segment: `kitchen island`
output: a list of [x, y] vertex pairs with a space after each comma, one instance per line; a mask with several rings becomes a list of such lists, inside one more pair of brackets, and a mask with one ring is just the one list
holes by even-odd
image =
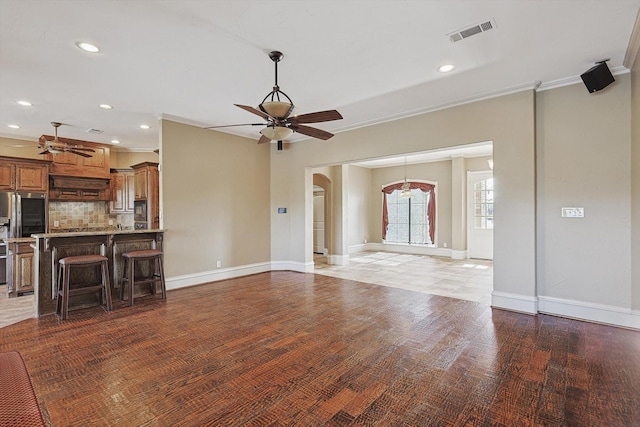
[[[70, 256], [93, 254], [99, 254], [105, 256], [109, 259], [109, 273], [113, 298], [119, 298], [119, 289], [122, 284], [124, 262], [122, 254], [129, 251], [148, 249], [155, 249], [162, 250], [162, 243], [165, 229], [148, 229], [146, 230], [123, 230], [83, 231], [36, 234], [32, 235], [35, 240], [34, 247], [34, 290], [36, 310], [36, 317], [55, 313], [56, 307], [56, 286], [59, 259]], [[78, 272], [78, 277], [82, 280], [98, 280], [96, 272]]]

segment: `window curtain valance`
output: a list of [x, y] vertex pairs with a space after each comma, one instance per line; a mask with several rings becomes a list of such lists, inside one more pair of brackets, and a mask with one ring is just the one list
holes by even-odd
[[[430, 195], [427, 209], [427, 213], [429, 221], [429, 234], [431, 242], [435, 245], [435, 228], [436, 220], [435, 191], [435, 185], [421, 182], [409, 182], [410, 188], [411, 190], [418, 189], [424, 192], [428, 192]], [[404, 182], [388, 185], [382, 189], [383, 195], [383, 214], [382, 239], [385, 241], [388, 225], [387, 194], [390, 194], [397, 190], [401, 190]]]

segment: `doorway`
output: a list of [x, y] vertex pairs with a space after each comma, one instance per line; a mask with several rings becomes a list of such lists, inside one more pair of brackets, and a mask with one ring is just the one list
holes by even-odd
[[494, 217], [493, 209], [494, 195], [493, 175], [492, 171], [485, 171], [471, 172], [467, 172], [467, 238], [468, 258], [493, 260], [493, 239]]
[[314, 186], [313, 197], [313, 240], [314, 254], [326, 255], [325, 234], [325, 192], [323, 188], [318, 186]]

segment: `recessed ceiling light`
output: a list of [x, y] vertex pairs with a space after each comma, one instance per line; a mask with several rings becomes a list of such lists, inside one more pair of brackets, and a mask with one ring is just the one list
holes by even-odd
[[99, 52], [99, 48], [96, 46], [92, 44], [84, 42], [78, 42], [77, 45], [79, 48], [87, 52], [94, 53], [95, 53]]
[[120, 141], [116, 139], [112, 139], [111, 142], [113, 144], [119, 144], [120, 142]]
[[13, 124], [9, 124], [8, 127], [14, 129], [19, 129], [20, 127], [19, 125]]
[[141, 129], [150, 129], [150, 126], [145, 124], [143, 124], [139, 126]]
[[17, 103], [18, 104], [22, 106], [28, 107], [32, 106], [32, 103], [28, 101], [22, 100], [18, 100]]
[[101, 104], [98, 106], [102, 109], [109, 110], [113, 109], [113, 106], [112, 106], [108, 104]]
[[455, 67], [454, 65], [450, 64], [446, 64], [441, 66], [438, 68], [438, 71], [444, 73], [452, 71]]

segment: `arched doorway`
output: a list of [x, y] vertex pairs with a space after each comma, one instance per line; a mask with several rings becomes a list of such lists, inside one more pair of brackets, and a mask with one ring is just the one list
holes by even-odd
[[[322, 255], [327, 255], [334, 252], [332, 242], [332, 232], [333, 226], [331, 206], [331, 181], [324, 174], [313, 174], [314, 218], [314, 244], [313, 253], [322, 253]], [[315, 209], [321, 209], [320, 213]]]

